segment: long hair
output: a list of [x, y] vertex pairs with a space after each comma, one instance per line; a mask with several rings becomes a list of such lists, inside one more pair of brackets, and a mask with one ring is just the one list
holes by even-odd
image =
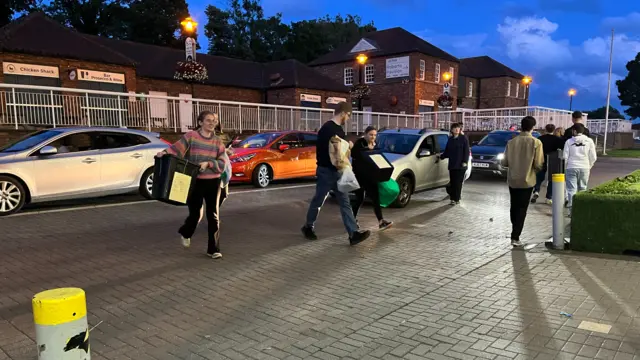
[[211, 111], [206, 110], [201, 112], [200, 113], [197, 118], [197, 125], [195, 129], [195, 130], [199, 130], [201, 128], [201, 124], [207, 116], [211, 115], [215, 116], [216, 114]]

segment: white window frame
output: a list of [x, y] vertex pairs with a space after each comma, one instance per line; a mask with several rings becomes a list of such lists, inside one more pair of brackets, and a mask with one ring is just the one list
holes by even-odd
[[420, 60], [419, 67], [419, 80], [425, 80], [426, 67], [426, 63], [425, 60]]
[[519, 96], [519, 83], [516, 83], [515, 98], [517, 99]]
[[468, 88], [468, 97], [471, 98], [473, 97], [473, 81], [469, 81]]
[[435, 66], [435, 83], [440, 83], [440, 79], [441, 75], [440, 70], [441, 72], [441, 68], [439, 63], [436, 63]]
[[507, 89], [506, 96], [509, 97], [511, 96], [511, 81], [509, 80], [507, 80]]
[[351, 67], [345, 67], [343, 72], [344, 76], [343, 78], [345, 87], [346, 86], [352, 86], [354, 83], [354, 69]]
[[453, 88], [453, 84], [457, 83], [455, 81], [455, 71], [454, 67], [450, 67], [449, 70], [451, 77], [450, 84], [451, 82], [452, 86]]
[[375, 81], [375, 69], [373, 64], [366, 64], [364, 68], [364, 83], [367, 84], [373, 84]]

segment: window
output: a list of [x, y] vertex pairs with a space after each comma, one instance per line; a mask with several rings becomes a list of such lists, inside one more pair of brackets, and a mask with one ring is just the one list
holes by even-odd
[[428, 150], [432, 155], [436, 153], [436, 148], [434, 136], [428, 136], [428, 137], [424, 139], [420, 146], [419, 151], [426, 150]]
[[295, 133], [291, 134], [289, 134], [285, 136], [279, 141], [278, 142], [277, 146], [282, 145], [287, 145], [292, 149], [298, 148], [302, 147], [302, 143], [300, 139], [299, 134]]
[[425, 60], [420, 60], [419, 71], [419, 80], [425, 80], [426, 65]]
[[353, 85], [354, 79], [354, 72], [353, 68], [344, 68], [344, 84], [345, 86], [349, 86]]
[[258, 133], [260, 134], [253, 135], [245, 139], [233, 146], [233, 147], [238, 148], [260, 148], [264, 147], [268, 145], [281, 135], [281, 133]]
[[317, 135], [315, 134], [303, 133], [302, 136], [303, 142], [303, 146], [306, 147], [315, 147], [317, 143]]
[[469, 81], [468, 88], [468, 97], [473, 97], [473, 82], [471, 81]]
[[52, 130], [43, 130], [30, 134], [14, 142], [8, 144], [0, 148], [0, 152], [10, 153], [15, 152], [20, 152], [31, 148], [43, 142], [62, 134], [62, 131]]
[[455, 84], [455, 74], [454, 70], [455, 71], [454, 67], [450, 67], [449, 70], [449, 72], [451, 76], [450, 82], [451, 84]]
[[68, 153], [81, 152], [86, 151], [95, 150], [95, 139], [93, 135], [88, 133], [77, 133], [66, 136], [54, 141], [47, 145], [52, 146], [57, 148], [59, 154]]
[[440, 152], [444, 152], [445, 149], [448, 142], [449, 136], [444, 134], [439, 134], [441, 135], [437, 135], [437, 140], [439, 151]]
[[511, 96], [511, 82], [509, 81], [507, 81], [507, 90], [506, 95], [507, 97]]
[[518, 98], [519, 96], [519, 83], [516, 83], [515, 98]]
[[438, 64], [435, 64], [435, 83], [440, 83], [440, 64], [436, 63]]
[[98, 145], [98, 149], [113, 149], [131, 147], [139, 145], [146, 144], [150, 142], [147, 138], [142, 136], [131, 134], [122, 133], [114, 132], [103, 132], [98, 134], [98, 138], [97, 141]]
[[376, 148], [382, 152], [406, 155], [412, 152], [416, 144], [420, 138], [419, 136], [415, 135], [391, 133], [383, 133], [379, 133], [376, 143], [377, 143]]
[[374, 83], [375, 77], [375, 72], [374, 65], [372, 64], [368, 64], [366, 65], [365, 66], [365, 84], [369, 84]]

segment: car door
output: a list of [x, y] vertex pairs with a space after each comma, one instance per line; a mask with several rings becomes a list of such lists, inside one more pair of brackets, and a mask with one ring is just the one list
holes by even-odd
[[[449, 182], [448, 159], [443, 159], [445, 160], [440, 160], [437, 164], [437, 169], [438, 175], [435, 180], [436, 182], [435, 186], [446, 186]], [[445, 134], [438, 134], [434, 136], [436, 137], [437, 153], [441, 154], [445, 151], [449, 136]]]
[[[304, 159], [300, 157], [304, 150], [300, 137], [298, 133], [291, 133], [284, 136], [274, 144], [274, 149], [277, 153], [273, 166], [278, 178], [287, 178], [303, 176], [305, 169]], [[281, 145], [285, 145], [289, 148], [285, 150], [280, 150]]]
[[69, 134], [43, 145], [55, 147], [59, 152], [52, 155], [40, 155], [38, 150], [31, 155], [33, 162], [33, 177], [35, 181], [35, 195], [39, 198], [62, 198], [70, 196], [96, 193], [100, 191], [100, 159], [99, 152], [96, 148], [95, 132], [88, 131]]
[[143, 136], [121, 132], [111, 131], [101, 131], [97, 133], [97, 146], [99, 150], [101, 165], [100, 183], [103, 188], [108, 191], [133, 187], [139, 186], [139, 177], [141, 173], [146, 165], [146, 159], [141, 145], [151, 142]]
[[301, 134], [303, 149], [301, 156], [305, 164], [305, 176], [315, 176], [317, 167], [316, 152], [317, 138], [317, 134], [309, 133], [303, 133]]
[[[416, 154], [416, 190], [419, 191], [435, 187], [439, 178], [439, 170], [438, 165], [441, 161], [437, 152], [436, 140], [434, 135], [430, 135], [425, 137], [420, 144]], [[428, 151], [428, 155], [425, 155], [424, 151]]]

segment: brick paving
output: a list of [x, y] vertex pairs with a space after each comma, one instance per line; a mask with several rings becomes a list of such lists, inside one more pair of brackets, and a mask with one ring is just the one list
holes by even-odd
[[[537, 205], [530, 210], [523, 239], [532, 244], [525, 250], [512, 250], [508, 243], [508, 192], [502, 181], [471, 180], [464, 191], [464, 206], [451, 208], [442, 199], [442, 191], [418, 196], [408, 210], [387, 210], [397, 225], [358, 247], [348, 248], [334, 203], [328, 203], [321, 216], [319, 242], [302, 241], [298, 231], [311, 189], [287, 190], [286, 197], [279, 191], [232, 196], [223, 212], [223, 260], [215, 262], [202, 256], [204, 229], [199, 232], [190, 251], [181, 251], [174, 235], [185, 211], [155, 203], [33, 215], [1, 219], [0, 275], [0, 360], [36, 359], [30, 299], [39, 290], [63, 286], [80, 286], [87, 291], [91, 326], [103, 321], [91, 334], [92, 359], [101, 359], [534, 359], [640, 359], [640, 265], [636, 258], [548, 252], [540, 243], [551, 236], [549, 206]], [[613, 325], [608, 335], [577, 329], [583, 320]], [[374, 225], [371, 209], [365, 207], [363, 224]], [[563, 311], [574, 315], [570, 318], [559, 314]]]

